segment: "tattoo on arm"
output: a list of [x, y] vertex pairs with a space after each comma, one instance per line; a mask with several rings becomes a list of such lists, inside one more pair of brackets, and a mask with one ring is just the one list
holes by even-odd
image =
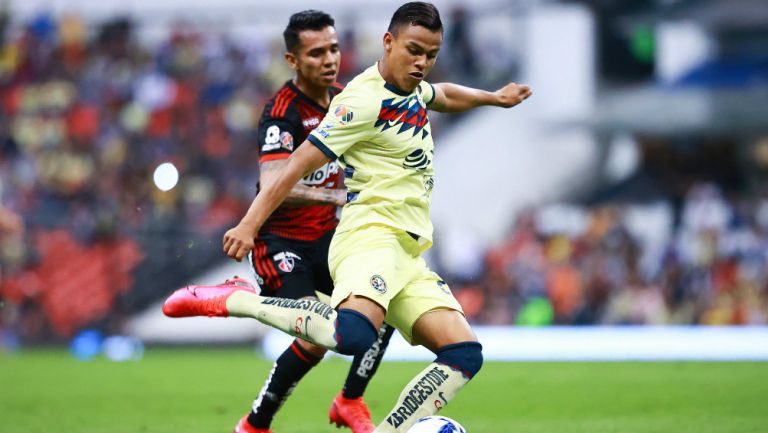
[[[346, 189], [338, 189], [315, 188], [298, 183], [293, 187], [284, 203], [293, 206], [305, 206], [330, 205], [343, 206], [346, 202]], [[287, 160], [275, 160], [264, 162], [260, 164], [260, 182], [265, 184], [265, 180], [275, 173], [285, 164]]]

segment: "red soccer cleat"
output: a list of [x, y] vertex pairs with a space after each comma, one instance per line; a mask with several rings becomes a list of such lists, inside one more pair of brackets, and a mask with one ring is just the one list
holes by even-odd
[[265, 429], [253, 427], [247, 420], [248, 416], [247, 414], [240, 419], [233, 432], [234, 433], [273, 433], [273, 431], [269, 429]]
[[220, 317], [228, 317], [229, 313], [226, 307], [226, 300], [234, 292], [243, 290], [258, 293], [254, 287], [248, 281], [236, 277], [232, 280], [227, 280], [223, 283], [218, 285], [192, 285], [177, 290], [167, 298], [163, 305], [163, 313], [169, 317], [188, 317], [197, 316]]
[[341, 392], [335, 398], [329, 411], [330, 423], [335, 423], [337, 427], [349, 427], [353, 433], [372, 433], [376, 426], [371, 422], [371, 416], [369, 410], [362, 397], [354, 399], [346, 399]]

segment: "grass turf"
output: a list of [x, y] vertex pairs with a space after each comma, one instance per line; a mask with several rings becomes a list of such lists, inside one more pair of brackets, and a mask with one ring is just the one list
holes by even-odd
[[[768, 363], [487, 363], [480, 374], [441, 414], [458, 419], [472, 433], [768, 433]], [[169, 349], [149, 348], [142, 361], [115, 363], [102, 359], [80, 363], [62, 350], [28, 350], [14, 355], [0, 354], [0, 433], [227, 433], [249, 408], [272, 364], [246, 349]], [[301, 382], [272, 425], [276, 433], [326, 433], [339, 431], [327, 423], [327, 408], [342, 385], [349, 363], [335, 357], [320, 364]], [[422, 363], [383, 363], [366, 396], [376, 422], [384, 417], [405, 384], [426, 365]]]

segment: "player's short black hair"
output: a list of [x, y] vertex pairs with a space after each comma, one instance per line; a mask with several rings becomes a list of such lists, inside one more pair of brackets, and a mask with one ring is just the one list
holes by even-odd
[[393, 15], [387, 31], [396, 36], [400, 27], [404, 25], [415, 25], [423, 27], [434, 32], [438, 31], [443, 32], [443, 26], [438, 9], [432, 3], [424, 2], [409, 2], [398, 8]]
[[291, 51], [299, 44], [300, 40], [299, 34], [303, 31], [308, 30], [321, 30], [327, 27], [333, 27], [335, 23], [334, 19], [328, 14], [324, 12], [316, 10], [305, 10], [291, 15], [288, 25], [284, 31], [283, 35], [287, 51]]

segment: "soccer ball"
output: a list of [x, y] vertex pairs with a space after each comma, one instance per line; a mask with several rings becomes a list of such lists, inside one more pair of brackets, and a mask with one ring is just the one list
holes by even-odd
[[456, 421], [446, 417], [438, 416], [428, 416], [418, 420], [406, 433], [466, 433], [466, 430]]

